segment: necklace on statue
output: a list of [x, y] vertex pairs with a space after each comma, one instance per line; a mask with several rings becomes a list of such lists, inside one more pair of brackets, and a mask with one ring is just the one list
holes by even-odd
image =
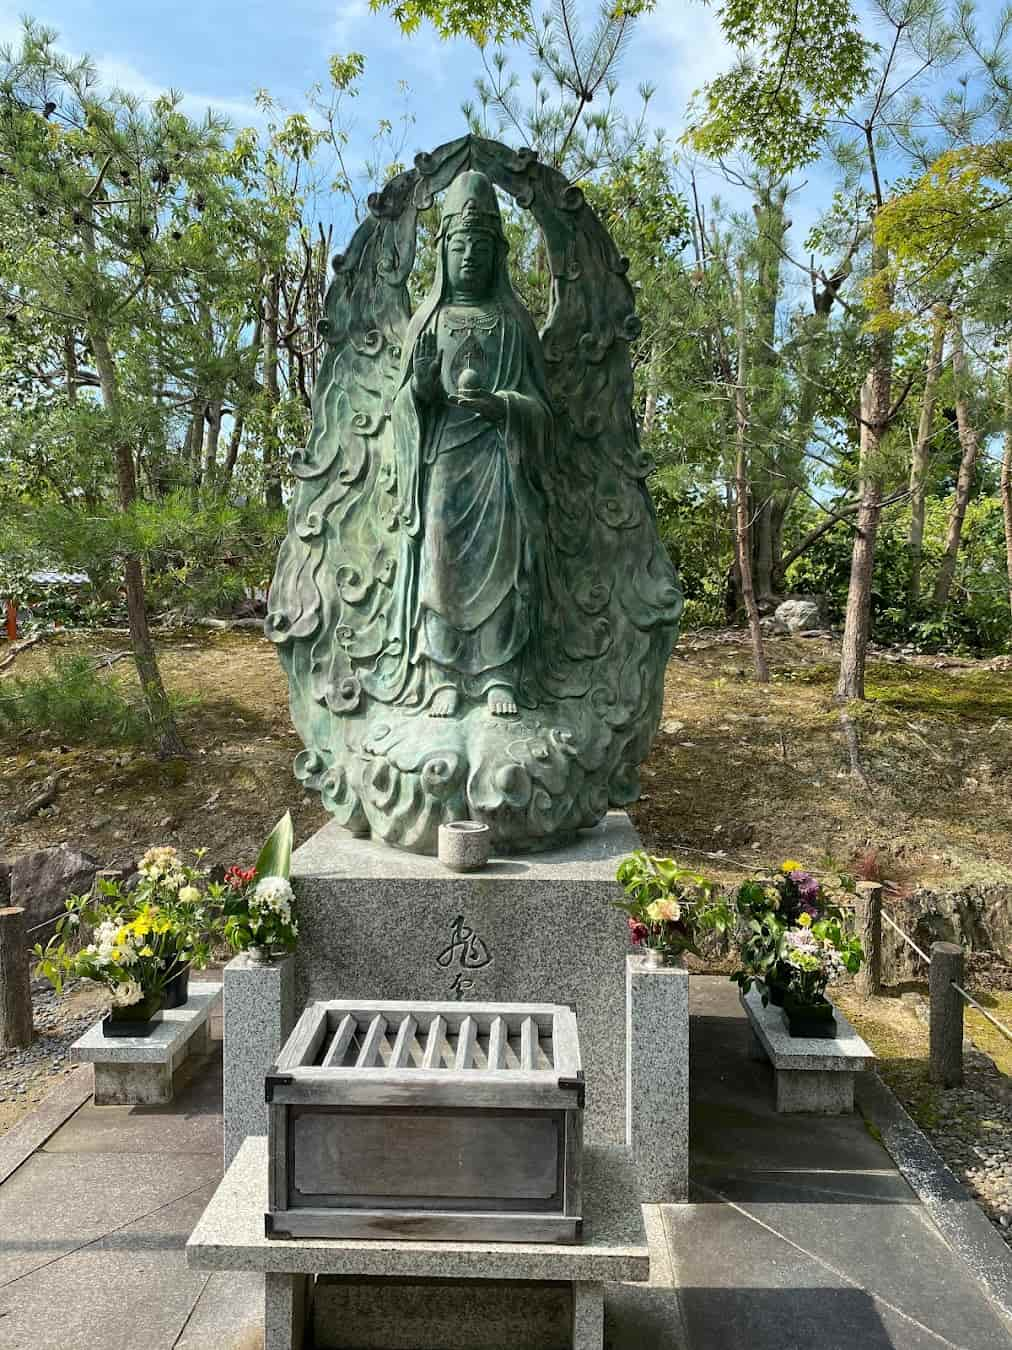
[[497, 328], [501, 317], [501, 309], [496, 305], [493, 310], [465, 309], [448, 306], [445, 311], [445, 321], [450, 335], [454, 337], [466, 336], [473, 339], [479, 334], [487, 336]]

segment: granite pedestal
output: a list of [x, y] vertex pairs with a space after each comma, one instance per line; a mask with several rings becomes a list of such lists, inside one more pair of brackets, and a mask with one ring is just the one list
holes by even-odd
[[105, 1037], [101, 1020], [73, 1044], [70, 1057], [77, 1062], [92, 1062], [94, 1071], [94, 1101], [97, 1106], [165, 1104], [172, 1101], [174, 1076], [186, 1058], [207, 1053], [210, 1047], [210, 1016], [222, 999], [222, 984], [206, 982], [190, 984], [188, 1001], [181, 1007], [163, 1010], [150, 1035], [143, 1037]]
[[[544, 1315], [537, 1350], [603, 1350], [603, 1285], [615, 1281], [645, 1282], [650, 1278], [651, 1258], [627, 1149], [587, 1148], [584, 1160], [584, 1230], [580, 1244], [268, 1238], [263, 1225], [267, 1201], [267, 1141], [253, 1136], [244, 1142], [187, 1243], [187, 1263], [198, 1270], [265, 1273], [265, 1350], [302, 1350], [309, 1327], [316, 1344], [330, 1350], [397, 1345], [398, 1317], [414, 1307], [411, 1349], [474, 1350], [495, 1345], [480, 1317], [481, 1308], [523, 1307], [526, 1298], [532, 1318], [521, 1312], [519, 1321], [531, 1323], [523, 1334], [537, 1337], [537, 1311]], [[450, 1328], [445, 1307], [470, 1307], [476, 1314]], [[317, 1277], [340, 1276], [321, 1285], [316, 1307]], [[500, 1345], [513, 1350], [511, 1335]]]
[[814, 1039], [791, 1037], [785, 1025], [781, 1009], [770, 1004], [763, 1008], [760, 992], [754, 988], [741, 996], [741, 1003], [748, 1016], [752, 1035], [750, 1051], [754, 1058], [767, 1058], [773, 1066], [776, 1080], [776, 1110], [783, 1113], [846, 1114], [854, 1110], [854, 1074], [864, 1070], [876, 1056], [838, 1009], [833, 1009], [839, 1030], [835, 1039]]
[[641, 1202], [650, 1204], [681, 1203], [688, 1199], [689, 1113], [689, 972], [681, 965], [655, 966], [641, 955], [628, 955], [626, 962], [626, 1144], [631, 1150]]
[[289, 956], [264, 964], [255, 962], [245, 953], [233, 959], [224, 969], [223, 1034], [223, 1092], [224, 1164], [227, 1169], [246, 1136], [267, 1134], [267, 1108], [264, 1092], [264, 1079], [295, 1024], [294, 959]]
[[615, 877], [617, 864], [641, 843], [625, 812], [615, 812], [566, 847], [534, 856], [493, 858], [482, 871], [464, 875], [447, 872], [435, 858], [402, 852], [381, 843], [352, 836], [333, 823], [323, 828], [292, 856], [292, 876], [301, 934], [295, 957], [295, 991], [298, 1010], [312, 999], [386, 999], [415, 1001], [552, 1002], [576, 1004], [587, 1084], [585, 1130], [589, 1143], [623, 1143], [625, 1135], [625, 1064], [621, 1030], [625, 1020], [625, 957], [629, 949], [626, 919], [611, 906], [622, 894]]

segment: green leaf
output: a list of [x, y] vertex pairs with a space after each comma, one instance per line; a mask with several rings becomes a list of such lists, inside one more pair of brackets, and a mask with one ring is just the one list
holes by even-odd
[[293, 825], [290, 812], [286, 812], [268, 836], [256, 861], [255, 868], [255, 876], [257, 880], [269, 876], [289, 877], [293, 838]]

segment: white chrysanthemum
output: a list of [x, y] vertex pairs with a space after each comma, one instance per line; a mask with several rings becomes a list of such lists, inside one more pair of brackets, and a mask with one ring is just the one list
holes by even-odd
[[178, 851], [173, 846], [157, 846], [146, 851], [137, 867], [141, 873], [153, 879], [157, 879], [179, 868], [180, 862]]
[[128, 980], [116, 985], [112, 992], [112, 1003], [118, 1007], [129, 1007], [142, 1001], [143, 993], [140, 983], [135, 980]]
[[291, 914], [291, 906], [294, 896], [291, 885], [286, 878], [270, 876], [261, 879], [257, 884], [254, 895], [254, 902], [259, 908], [272, 911], [284, 918], [285, 923], [289, 921]]
[[190, 885], [184, 885], [179, 889], [178, 896], [179, 901], [184, 904], [194, 904], [198, 902], [200, 898], [200, 892], [197, 887]]

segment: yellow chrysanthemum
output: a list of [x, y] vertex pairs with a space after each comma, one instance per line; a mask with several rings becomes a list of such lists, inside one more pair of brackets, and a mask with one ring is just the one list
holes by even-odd
[[810, 927], [812, 923], [812, 916], [806, 912], [802, 912], [798, 917], [797, 921], [798, 925], [804, 928]]
[[163, 915], [156, 918], [152, 924], [152, 931], [156, 934], [163, 934], [171, 929], [171, 920], [167, 917]]
[[115, 942], [119, 947], [130, 941], [130, 925], [123, 925], [118, 930], [115, 937]]
[[782, 861], [780, 870], [787, 875], [791, 872], [803, 870], [802, 864], [795, 860], [790, 859]]
[[154, 951], [150, 946], [146, 945], [140, 949], [139, 955], [142, 957], [150, 957], [154, 956]]

